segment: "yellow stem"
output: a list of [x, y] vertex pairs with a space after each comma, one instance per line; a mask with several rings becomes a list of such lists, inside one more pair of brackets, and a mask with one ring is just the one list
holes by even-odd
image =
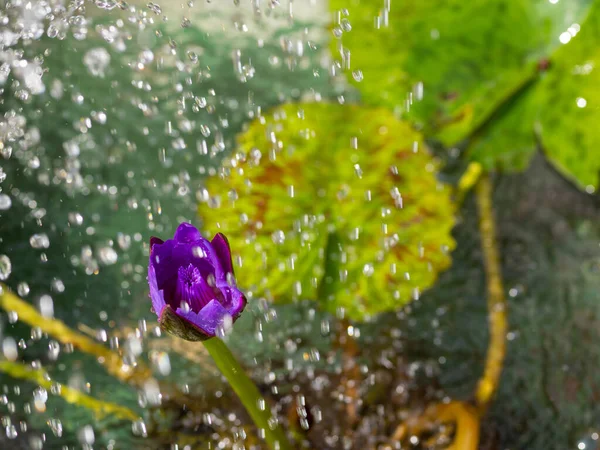
[[[135, 421], [139, 419], [139, 415], [127, 408], [113, 403], [101, 401], [87, 395], [67, 386], [61, 385], [59, 395], [68, 403], [84, 407], [92, 411], [99, 420], [109, 415], [116, 418], [126, 420]], [[4, 360], [0, 362], [0, 371], [14, 378], [22, 379], [30, 381], [48, 390], [51, 390], [53, 383], [46, 372], [42, 370], [36, 370], [19, 363]]]
[[452, 445], [446, 450], [477, 450], [479, 443], [479, 432], [480, 426], [478, 413], [473, 407], [461, 402], [452, 402], [448, 404], [439, 405], [437, 419], [443, 423], [455, 423], [456, 430]]
[[[420, 436], [431, 432], [437, 427], [443, 424], [454, 424], [454, 437], [452, 443], [446, 450], [477, 450], [479, 444], [480, 424], [480, 417], [478, 411], [472, 405], [457, 401], [453, 401], [447, 404], [443, 403], [431, 405], [421, 416], [404, 421], [396, 430], [390, 443], [389, 448], [395, 448], [393, 444], [404, 441], [411, 436]], [[434, 433], [428, 441], [424, 441], [425, 445], [429, 441], [432, 445], [438, 438], [439, 434]]]
[[480, 163], [476, 162], [471, 162], [467, 167], [465, 171], [459, 180], [457, 187], [456, 186], [455, 199], [456, 203], [460, 205], [465, 197], [466, 193], [470, 191], [472, 187], [476, 185], [482, 174], [483, 169]]
[[70, 344], [74, 347], [86, 353], [95, 355], [100, 363], [104, 365], [110, 374], [125, 382], [132, 382], [137, 385], [141, 385], [145, 380], [151, 377], [151, 371], [140, 364], [134, 368], [124, 364], [120, 356], [109, 349], [78, 332], [73, 330], [60, 320], [47, 318], [43, 316], [32, 306], [15, 295], [5, 286], [0, 283], [0, 307], [8, 311], [13, 311], [17, 313], [20, 320], [33, 327], [38, 327], [44, 332], [50, 335], [63, 344]]
[[507, 324], [506, 301], [504, 293], [494, 220], [492, 202], [492, 187], [489, 175], [485, 174], [481, 177], [476, 187], [476, 198], [480, 216], [479, 223], [487, 285], [488, 320], [490, 329], [490, 338], [484, 372], [478, 383], [476, 394], [477, 406], [481, 412], [485, 411], [497, 389], [502, 369], [506, 351], [506, 334]]

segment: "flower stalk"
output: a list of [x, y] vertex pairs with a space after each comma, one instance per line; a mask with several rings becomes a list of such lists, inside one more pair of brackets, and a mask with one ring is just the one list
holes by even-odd
[[34, 307], [14, 294], [7, 286], [0, 284], [0, 309], [17, 312], [20, 321], [34, 327], [38, 327], [41, 331], [50, 335], [62, 344], [69, 344], [83, 352], [94, 355], [101, 364], [105, 366], [108, 373], [122, 381], [131, 383], [137, 386], [142, 385], [144, 381], [152, 376], [150, 369], [141, 363], [130, 370], [125, 365], [120, 355], [71, 328], [61, 321], [57, 319], [42, 316]]
[[478, 408], [484, 412], [497, 391], [506, 353], [507, 311], [506, 299], [504, 293], [499, 252], [492, 205], [492, 184], [488, 173], [479, 180], [476, 186], [476, 198], [480, 216], [479, 227], [481, 237], [487, 288], [488, 318], [490, 329], [490, 338], [483, 375], [478, 383], [475, 396]]
[[214, 360], [218, 368], [234, 390], [257, 427], [272, 450], [290, 450], [291, 448], [284, 431], [272, 414], [265, 399], [260, 393], [257, 387], [244, 371], [227, 346], [220, 338], [216, 337], [203, 341], [205, 347]]
[[[126, 407], [113, 403], [99, 400], [77, 390], [61, 384], [57, 394], [67, 402], [85, 408], [93, 412], [98, 420], [103, 419], [108, 416], [121, 420], [127, 420], [133, 422], [139, 419], [140, 415]], [[52, 389], [54, 383], [45, 371], [40, 369], [33, 369], [20, 363], [4, 360], [0, 362], [0, 373], [8, 375], [14, 378], [26, 380], [36, 384], [48, 390]]]

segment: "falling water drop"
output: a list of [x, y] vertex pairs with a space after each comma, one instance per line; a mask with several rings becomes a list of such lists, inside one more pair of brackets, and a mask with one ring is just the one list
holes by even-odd
[[78, 437], [79, 441], [82, 446], [87, 447], [93, 445], [95, 441], [95, 434], [93, 429], [91, 425], [87, 425], [80, 429], [78, 433]]
[[105, 265], [112, 265], [116, 263], [118, 259], [118, 255], [116, 251], [111, 247], [103, 247], [99, 250], [98, 257], [101, 263]]
[[132, 423], [132, 432], [135, 436], [144, 437], [144, 438], [148, 436], [147, 429], [145, 422], [141, 419], [137, 420]]
[[12, 271], [12, 266], [11, 261], [8, 256], [4, 255], [0, 255], [0, 281], [4, 281], [8, 279]]
[[40, 234], [35, 234], [30, 237], [29, 242], [32, 248], [37, 249], [44, 249], [49, 248], [50, 244], [50, 241], [48, 235], [44, 233], [38, 233]]
[[11, 198], [8, 195], [4, 194], [0, 194], [0, 211], [5, 211], [11, 208], [12, 202]]
[[28, 283], [24, 282], [20, 282], [17, 286], [17, 292], [19, 296], [24, 297], [28, 295], [30, 291], [30, 287], [29, 287]]

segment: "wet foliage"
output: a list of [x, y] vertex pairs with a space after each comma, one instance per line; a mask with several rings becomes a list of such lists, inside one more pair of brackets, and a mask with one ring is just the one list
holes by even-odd
[[333, 314], [342, 307], [349, 317], [356, 320], [388, 310], [393, 310], [415, 298], [435, 281], [437, 273], [450, 265], [450, 252], [454, 246], [450, 233], [454, 220], [449, 188], [436, 180], [438, 163], [429, 153], [420, 136], [385, 110], [330, 104], [291, 104], [255, 121], [238, 139], [238, 151], [217, 175], [207, 181], [205, 202], [200, 204], [200, 213], [207, 231], [228, 230], [235, 255], [243, 262], [239, 268], [239, 280], [252, 295], [268, 297], [276, 302], [306, 298], [318, 300], [319, 306]]
[[[164, 335], [151, 313], [146, 276], [149, 237], [170, 234], [182, 220], [196, 223], [206, 235], [224, 231], [232, 243], [238, 285], [248, 293], [248, 309], [225, 338], [298, 448], [393, 449], [401, 426], [417, 419], [432, 404], [455, 400], [468, 409], [478, 405], [474, 394], [489, 352], [488, 274], [483, 242], [498, 249], [508, 316], [505, 363], [493, 402], [477, 414], [481, 449], [597, 448], [598, 396], [599, 245], [597, 75], [600, 10], [598, 1], [517, 0], [402, 2], [349, 0], [290, 7], [275, 2], [163, 4], [113, 1], [11, 0], [0, 7], [0, 449], [102, 449], [267, 448], [239, 400], [221, 376], [203, 346]], [[447, 449], [460, 432], [458, 420], [403, 440], [403, 448]], [[481, 174], [492, 180], [496, 237], [483, 235], [473, 187]]]

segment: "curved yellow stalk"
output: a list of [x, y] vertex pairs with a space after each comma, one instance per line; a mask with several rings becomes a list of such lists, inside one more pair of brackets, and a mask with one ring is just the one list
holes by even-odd
[[31, 305], [15, 295], [5, 286], [0, 283], [0, 307], [7, 311], [13, 311], [17, 313], [20, 320], [33, 327], [37, 327], [63, 344], [70, 344], [83, 352], [96, 356], [99, 362], [104, 365], [109, 373], [121, 380], [139, 385], [151, 376], [151, 370], [141, 365], [133, 368], [124, 364], [120, 356], [109, 349], [84, 335], [69, 328], [66, 324], [59, 320], [44, 317]]
[[479, 223], [487, 285], [488, 318], [490, 330], [490, 338], [483, 376], [479, 380], [476, 392], [476, 399], [479, 410], [484, 412], [497, 389], [502, 369], [506, 351], [506, 332], [507, 328], [506, 305], [501, 272], [499, 252], [497, 246], [497, 240], [494, 222], [492, 203], [492, 187], [489, 175], [485, 174], [481, 177], [475, 188], [476, 198], [480, 216]]
[[456, 430], [454, 440], [452, 444], [447, 450], [477, 450], [479, 443], [480, 422], [478, 413], [473, 407], [461, 402], [452, 402], [448, 404], [438, 405], [437, 418], [441, 423], [455, 423]]
[[[392, 438], [392, 442], [401, 442], [414, 435], [418, 436], [430, 431], [441, 424], [453, 424], [454, 428], [454, 435], [452, 443], [446, 450], [477, 450], [479, 444], [480, 424], [480, 417], [478, 411], [472, 406], [463, 402], [453, 401], [452, 402], [435, 404], [429, 407], [421, 416], [411, 419], [400, 425], [396, 430]], [[426, 447], [428, 443], [435, 447], [435, 442], [439, 436], [437, 433], [425, 443]], [[389, 448], [394, 448], [391, 442]]]
[[[138, 420], [139, 416], [133, 411], [127, 408], [113, 403], [101, 401], [96, 399], [68, 386], [61, 385], [58, 395], [63, 398], [66, 402], [86, 408], [92, 411], [99, 420], [109, 415], [119, 419], [134, 421]], [[0, 372], [4, 373], [14, 378], [30, 381], [50, 391], [54, 383], [43, 370], [35, 370], [20, 363], [5, 361], [0, 361]]]

